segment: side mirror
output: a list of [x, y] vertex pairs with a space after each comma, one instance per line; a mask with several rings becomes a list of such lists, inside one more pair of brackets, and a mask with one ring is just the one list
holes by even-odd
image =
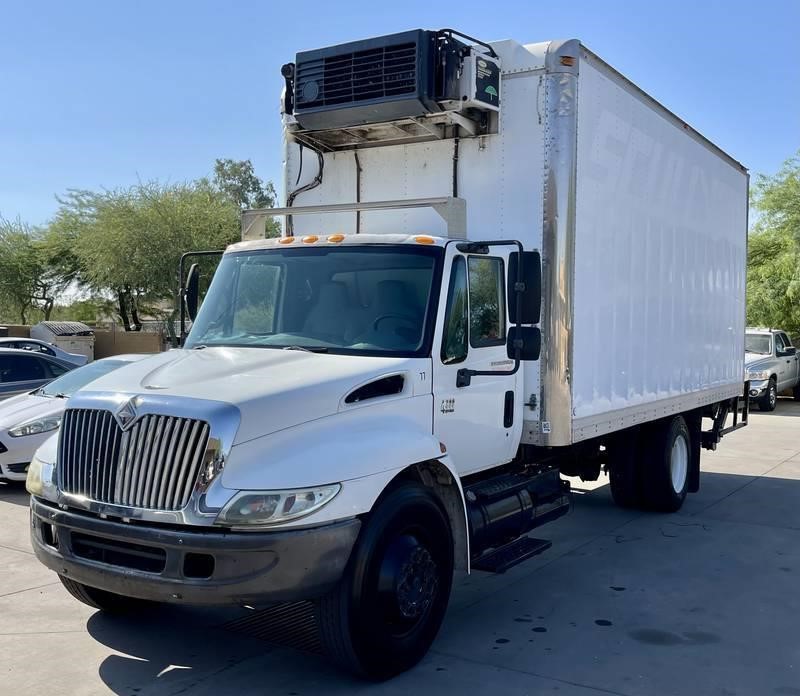
[[541, 347], [541, 332], [538, 327], [516, 326], [511, 326], [508, 331], [507, 348], [507, 356], [511, 359], [518, 359], [522, 361], [534, 361], [539, 359]]
[[[542, 295], [541, 284], [541, 258], [538, 251], [523, 251], [522, 256], [522, 281], [524, 288], [521, 292], [516, 288], [520, 252], [514, 252], [509, 255], [508, 282], [508, 291], [509, 315], [512, 322], [517, 322], [521, 324], [538, 324], [540, 319]], [[521, 302], [521, 314], [517, 315], [518, 307], [518, 302]]]
[[796, 348], [793, 346], [787, 346], [784, 351], [784, 355], [788, 356], [792, 356], [796, 354]]
[[199, 284], [200, 268], [198, 263], [193, 263], [188, 272], [184, 296], [188, 315], [193, 322], [196, 317], [199, 301]]

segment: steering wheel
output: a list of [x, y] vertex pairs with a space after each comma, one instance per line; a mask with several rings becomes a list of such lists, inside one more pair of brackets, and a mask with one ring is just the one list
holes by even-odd
[[376, 318], [373, 323], [373, 330], [377, 331], [379, 323], [384, 320], [392, 318], [397, 319], [408, 324], [416, 325], [416, 320], [410, 317], [404, 315], [394, 314], [385, 314]]

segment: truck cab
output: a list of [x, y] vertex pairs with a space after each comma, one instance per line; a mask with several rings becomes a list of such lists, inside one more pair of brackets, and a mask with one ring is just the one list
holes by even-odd
[[749, 397], [756, 402], [762, 411], [773, 411], [776, 407], [778, 394], [790, 393], [796, 400], [800, 400], [800, 358], [787, 333], [779, 329], [748, 327], [746, 331], [746, 355], [745, 359], [748, 379], [750, 383]]

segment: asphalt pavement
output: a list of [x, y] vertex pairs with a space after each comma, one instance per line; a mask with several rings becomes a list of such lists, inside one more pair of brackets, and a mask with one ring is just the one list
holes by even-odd
[[753, 413], [750, 427], [727, 436], [716, 453], [703, 453], [701, 492], [690, 496], [680, 514], [666, 515], [624, 511], [613, 506], [605, 477], [593, 484], [577, 482], [573, 513], [537, 533], [554, 541], [552, 549], [500, 576], [480, 572], [457, 578], [445, 624], [429, 655], [413, 670], [385, 684], [365, 684], [340, 673], [315, 651], [314, 640], [295, 631], [297, 610], [159, 608], [128, 618], [109, 618], [71, 599], [52, 573], [35, 561], [28, 540], [27, 496], [21, 487], [0, 484], [0, 693], [12, 695], [43, 694], [198, 695], [443, 694], [669, 695], [800, 695], [800, 404], [781, 398], [775, 413]]

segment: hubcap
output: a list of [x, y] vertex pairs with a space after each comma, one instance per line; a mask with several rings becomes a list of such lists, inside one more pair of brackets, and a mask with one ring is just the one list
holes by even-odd
[[396, 538], [388, 545], [379, 570], [378, 591], [384, 614], [384, 619], [401, 631], [409, 630], [424, 617], [434, 602], [438, 590], [439, 580], [438, 566], [430, 550], [414, 535], [405, 534]]
[[409, 619], [418, 619], [432, 603], [437, 584], [436, 564], [427, 548], [418, 545], [413, 551], [407, 561], [403, 565], [397, 588], [397, 599], [400, 612], [403, 617]]
[[679, 435], [674, 441], [671, 451], [670, 462], [671, 477], [673, 489], [676, 493], [680, 493], [683, 489], [687, 477], [688, 469], [688, 446], [686, 440], [683, 435]]

